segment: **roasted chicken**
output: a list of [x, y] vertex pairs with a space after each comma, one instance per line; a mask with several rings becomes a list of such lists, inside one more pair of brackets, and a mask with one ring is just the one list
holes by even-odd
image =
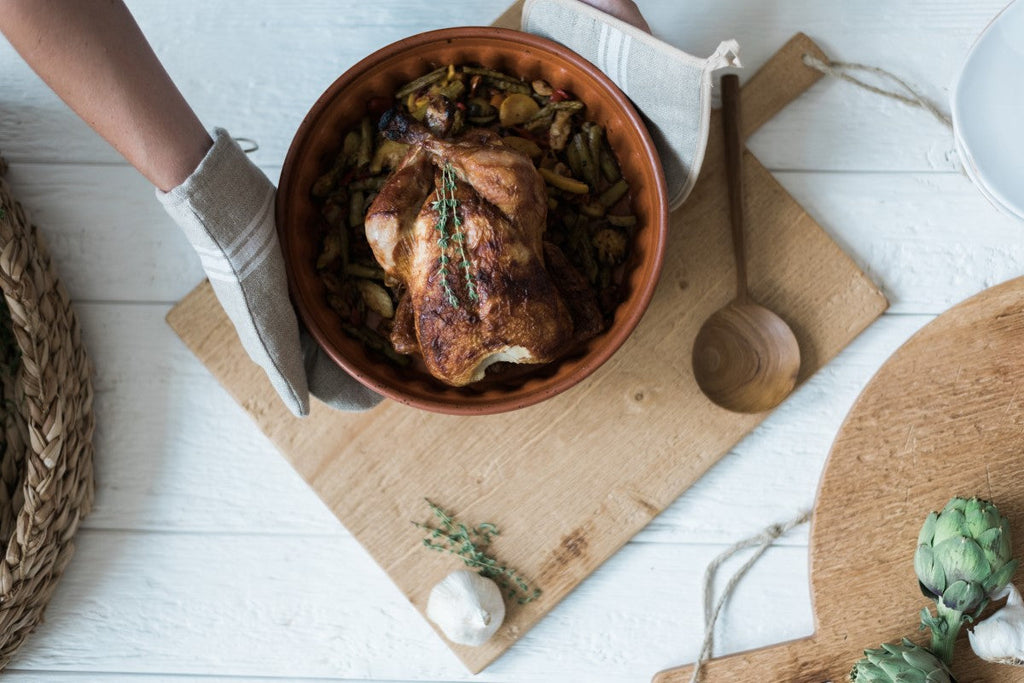
[[365, 217], [366, 237], [391, 286], [401, 293], [390, 338], [398, 352], [420, 353], [430, 374], [451, 385], [460, 386], [482, 379], [487, 368], [497, 362], [546, 363], [561, 355], [575, 340], [598, 333], [602, 321], [594, 297], [568, 306], [563, 297], [578, 292], [572, 285], [581, 279], [559, 253], [554, 256], [559, 272], [567, 267], [572, 273], [556, 273], [566, 291], [561, 292], [546, 264], [546, 252], [556, 248], [543, 242], [548, 201], [544, 181], [528, 157], [503, 145], [496, 133], [472, 129], [452, 140], [439, 139], [415, 122], [398, 115], [385, 117], [381, 127], [386, 136], [412, 145], [409, 152], [373, 201]]

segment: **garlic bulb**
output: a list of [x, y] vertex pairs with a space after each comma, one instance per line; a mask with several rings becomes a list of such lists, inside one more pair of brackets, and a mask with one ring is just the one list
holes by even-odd
[[1013, 585], [1009, 584], [1004, 591], [1009, 595], [1006, 605], [991, 616], [977, 624], [969, 634], [971, 646], [975, 653], [984, 660], [996, 663], [1024, 666], [1024, 605], [1021, 595]]
[[467, 570], [459, 570], [448, 575], [433, 588], [428, 599], [426, 612], [429, 619], [438, 625], [447, 638], [454, 643], [474, 646], [483, 644], [498, 630], [505, 616], [505, 605], [499, 588], [494, 581]]

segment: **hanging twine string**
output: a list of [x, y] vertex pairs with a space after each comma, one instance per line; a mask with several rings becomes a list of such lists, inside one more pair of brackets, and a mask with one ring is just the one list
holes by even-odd
[[[952, 130], [952, 123], [950, 118], [936, 107], [937, 106], [896, 75], [882, 68], [854, 63], [838, 62], [829, 60], [824, 61], [810, 54], [804, 54], [802, 60], [808, 66], [817, 70], [826, 75], [835, 77], [846, 81], [866, 90], [912, 106], [920, 108], [929, 112], [946, 127]], [[852, 71], [870, 73], [897, 84], [906, 94], [877, 87], [849, 74]]]
[[238, 143], [244, 153], [249, 154], [259, 150], [259, 145], [254, 139], [243, 137], [234, 137], [233, 139]]
[[[697, 683], [705, 663], [711, 659], [712, 654], [715, 625], [723, 607], [742, 578], [776, 540], [794, 528], [809, 521], [811, 516], [811, 510], [804, 510], [796, 517], [784, 523], [771, 525], [755, 536], [738, 542], [723, 552], [708, 565], [704, 578], [704, 609], [705, 631], [703, 643], [689, 683]], [[735, 572], [726, 585], [717, 603], [713, 605], [714, 578], [719, 567], [738, 552], [753, 547], [757, 548], [753, 555]]]

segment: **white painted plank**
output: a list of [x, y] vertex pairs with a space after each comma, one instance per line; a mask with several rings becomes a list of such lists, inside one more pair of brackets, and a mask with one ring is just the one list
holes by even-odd
[[918, 314], [937, 314], [993, 285], [1024, 274], [1024, 225], [996, 210], [964, 176], [949, 174], [929, 174], [777, 173], [778, 180], [885, 293], [891, 302], [891, 313]]
[[[80, 534], [78, 551], [55, 595], [47, 619], [12, 663], [19, 670], [281, 677], [290, 681], [304, 677], [386, 680], [470, 680], [493, 681], [644, 680], [659, 669], [693, 659], [701, 636], [699, 586], [705, 564], [723, 547], [664, 544], [630, 544], [575, 591], [486, 672], [472, 678], [381, 571], [377, 570], [355, 541], [344, 537], [197, 535], [109, 533], [85, 530]], [[743, 584], [723, 617], [720, 647], [723, 653], [808, 634], [812, 631], [805, 548], [789, 547], [771, 550]]]
[[152, 185], [127, 165], [80, 165], [26, 164], [12, 162], [7, 175], [13, 194], [23, 205], [46, 239], [57, 270], [74, 300], [127, 301], [176, 301], [186, 294], [204, 277], [198, 257], [156, 199]]
[[[168, 4], [151, 0], [129, 3], [171, 75], [204, 121], [259, 140], [262, 147], [256, 158], [260, 164], [279, 165], [305, 111], [336, 76], [374, 49], [419, 30], [455, 25], [488, 23], [509, 4], [501, 0], [472, 3], [426, 3], [404, 0], [372, 3], [305, 1], [285, 3], [208, 3], [190, 0]], [[735, 37], [741, 41], [745, 64], [755, 69], [796, 31], [805, 31], [836, 59], [871, 63], [895, 71], [947, 109], [948, 90], [974, 37], [1006, 2], [1002, 0], [980, 0], [967, 4], [945, 0], [926, 3], [903, 0], [884, 3], [822, 3], [815, 0], [791, 0], [780, 3], [752, 3], [745, 0], [704, 0], [682, 3], [672, 0], [645, 0], [640, 3], [660, 38], [696, 54], [708, 54], [720, 39]], [[844, 82], [821, 83], [764, 128], [750, 143], [769, 169], [948, 171], [956, 167], [950, 133], [926, 114], [857, 90]], [[112, 162], [119, 158], [48, 92], [5, 42], [0, 46], [0, 147], [15, 161]]]

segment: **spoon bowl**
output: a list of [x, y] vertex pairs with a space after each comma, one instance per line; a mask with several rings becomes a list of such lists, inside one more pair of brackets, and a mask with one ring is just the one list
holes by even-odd
[[693, 350], [693, 369], [698, 386], [716, 404], [736, 412], [755, 413], [771, 409], [780, 403], [794, 388], [800, 366], [799, 347], [791, 329], [779, 316], [765, 307], [752, 303], [733, 302], [710, 316], [698, 333]]
[[699, 331], [694, 343], [692, 361], [696, 382], [708, 398], [723, 408], [742, 413], [758, 413], [774, 408], [794, 389], [800, 366], [800, 352], [798, 343], [790, 327], [774, 312], [753, 302], [748, 293], [743, 232], [744, 228], [742, 178], [742, 143], [739, 125], [739, 85], [737, 76], [730, 74], [722, 77], [722, 114], [730, 204], [730, 214], [737, 275], [737, 295], [733, 301], [710, 316]]

